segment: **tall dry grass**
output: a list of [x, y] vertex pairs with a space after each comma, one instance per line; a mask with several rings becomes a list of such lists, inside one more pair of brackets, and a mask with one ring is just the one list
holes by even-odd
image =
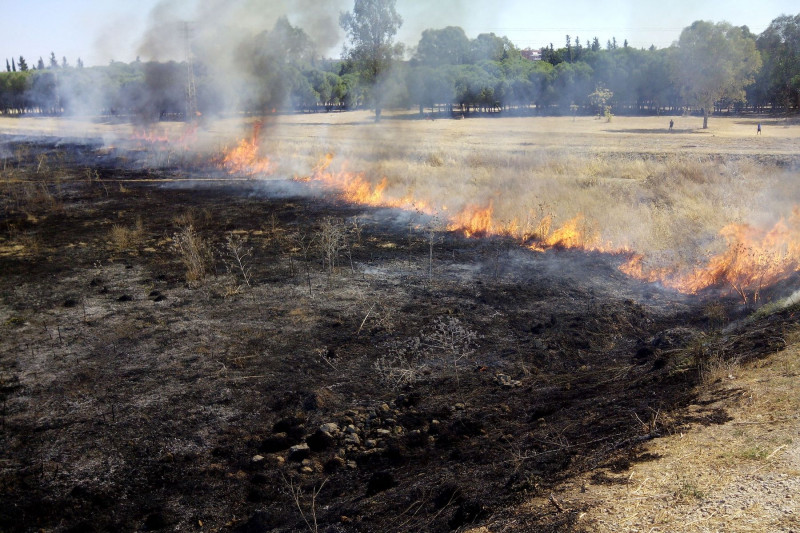
[[[280, 176], [307, 176], [329, 152], [335, 155], [330, 169], [361, 172], [374, 186], [386, 178], [385, 198], [391, 199], [410, 198], [444, 220], [468, 208], [492, 207], [497, 228], [513, 224], [522, 233], [542, 233], [543, 226], [552, 231], [579, 215], [606, 250], [632, 250], [644, 255], [646, 268], [693, 268], [724, 249], [727, 244], [718, 232], [730, 223], [748, 223], [760, 228], [770, 228], [783, 216], [788, 216], [800, 195], [800, 173], [761, 162], [760, 153], [751, 150], [752, 140], [734, 137], [736, 124], [719, 120], [721, 135], [701, 135], [627, 134], [623, 119], [611, 129], [594, 121], [583, 124], [549, 119], [522, 121], [448, 121], [424, 122], [404, 121], [379, 127], [363, 124], [318, 125], [326, 118], [312, 117], [316, 125], [293, 124], [271, 130], [263, 146]], [[789, 138], [776, 147], [792, 144]]]

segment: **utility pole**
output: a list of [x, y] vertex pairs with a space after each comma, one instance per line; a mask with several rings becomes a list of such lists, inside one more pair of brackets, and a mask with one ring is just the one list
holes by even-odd
[[193, 55], [191, 47], [191, 30], [189, 22], [184, 22], [185, 54], [187, 66], [186, 110], [185, 111], [185, 122], [194, 121], [198, 115], [196, 85], [193, 64]]

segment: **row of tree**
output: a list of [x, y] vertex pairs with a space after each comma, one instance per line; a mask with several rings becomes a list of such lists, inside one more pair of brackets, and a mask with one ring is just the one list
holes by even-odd
[[[343, 59], [334, 61], [315, 58], [313, 39], [283, 18], [271, 30], [243, 38], [232, 63], [198, 59], [192, 70], [196, 77], [198, 109], [205, 114], [228, 112], [266, 113], [289, 109], [310, 111], [372, 107], [378, 119], [383, 108], [390, 107], [471, 112], [515, 109], [527, 113], [594, 113], [613, 108], [615, 113], [662, 113], [693, 108], [706, 116], [716, 109], [800, 110], [800, 15], [777, 17], [761, 35], [724, 23], [696, 22], [682, 31], [679, 41], [667, 49], [636, 49], [611, 39], [603, 49], [597, 38], [584, 43], [567, 35], [564, 48], [544, 47], [538, 52], [542, 60], [531, 60], [529, 51], [522, 51], [506, 38], [484, 33], [471, 40], [458, 26], [426, 30], [410, 54], [393, 38], [402, 22], [392, 0], [356, 0], [352, 11], [341, 16], [340, 23], [347, 34], [349, 44]], [[0, 114], [53, 113], [130, 115], [148, 120], [181, 116], [186, 108], [187, 64], [174, 62], [114, 62], [104, 67], [70, 68], [65, 58], [60, 66], [52, 53], [50, 68], [22, 69], [23, 57], [11, 72], [0, 73]]]
[[[40, 57], [36, 66], [31, 67], [32, 70], [38, 70], [42, 71], [47, 68], [52, 69], [65, 68], [69, 68], [70, 65], [65, 55], [62, 58], [61, 63], [57, 60], [54, 52], [51, 52], [51, 55], [49, 59], [49, 64], [46, 68], [43, 58]], [[10, 60], [6, 59], [6, 71], [9, 72], [26, 72], [30, 69], [24, 56], [19, 56], [18, 61], [15, 57]], [[83, 68], [84, 66], [82, 59], [78, 57], [76, 64], [77, 68]]]

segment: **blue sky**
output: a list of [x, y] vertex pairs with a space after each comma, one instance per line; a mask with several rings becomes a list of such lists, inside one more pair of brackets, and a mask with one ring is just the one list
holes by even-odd
[[[763, 31], [771, 20], [782, 14], [797, 15], [800, 11], [797, 0], [722, 1], [691, 0], [574, 0], [559, 3], [530, 0], [439, 0], [435, 2], [412, 0], [397, 0], [397, 7], [405, 21], [397, 38], [411, 46], [417, 43], [422, 29], [461, 25], [470, 37], [488, 31], [507, 36], [519, 46], [538, 48], [552, 42], [556, 47], [563, 46], [566, 34], [586, 40], [597, 36], [603, 44], [613, 36], [621, 43], [625, 38], [635, 47], [665, 47], [678, 38], [681, 29], [696, 20], [727, 21], [736, 25], [747, 24], [755, 34]], [[105, 64], [111, 59], [130, 61], [140, 54], [141, 37], [150, 23], [152, 9], [158, 4], [171, 4], [171, 11], [183, 12], [188, 19], [196, 16], [195, 4], [202, 4], [206, 16], [216, 2], [228, 4], [239, 2], [254, 13], [269, 13], [271, 17], [286, 13], [294, 24], [304, 17], [289, 0], [141, 0], [0, 0], [0, 59], [23, 56], [32, 64], [41, 56], [46, 60], [53, 51], [60, 60], [64, 55], [72, 65], [80, 56], [86, 65]], [[329, 11], [333, 20], [353, 3], [347, 0], [319, 0], [317, 10]], [[326, 55], [336, 56], [341, 48], [342, 32], [331, 40], [339, 43], [327, 50]]]

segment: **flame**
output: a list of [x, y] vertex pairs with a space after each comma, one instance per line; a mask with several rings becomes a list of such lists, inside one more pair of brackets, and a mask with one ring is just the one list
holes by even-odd
[[334, 157], [329, 152], [314, 168], [310, 177], [294, 177], [296, 181], [310, 181], [317, 182], [330, 189], [338, 191], [343, 199], [349, 202], [364, 205], [378, 207], [391, 207], [405, 209], [416, 209], [428, 212], [423, 203], [415, 201], [410, 194], [399, 198], [393, 198], [387, 194], [388, 180], [385, 176], [376, 184], [372, 183], [363, 172], [348, 171], [345, 164], [339, 171], [329, 170]]
[[198, 123], [188, 123], [178, 138], [172, 140], [166, 130], [157, 131], [157, 129], [145, 127], [134, 131], [131, 138], [136, 141], [142, 146], [145, 144], [162, 148], [177, 144], [184, 146], [184, 147], [195, 139], [198, 127]]
[[229, 173], [235, 175], [271, 174], [272, 166], [270, 160], [266, 157], [259, 156], [259, 139], [262, 123], [258, 121], [254, 123], [252, 136], [248, 139], [244, 139], [240, 140], [236, 147], [227, 151], [221, 162], [221, 166]]
[[166, 144], [171, 141], [165, 131], [157, 132], [155, 129], [143, 128], [133, 132], [132, 139], [141, 142], [139, 143], [158, 144]]
[[493, 218], [493, 205], [491, 201], [488, 206], [484, 207], [469, 206], [453, 216], [446, 228], [450, 231], [461, 231], [468, 237], [483, 235], [491, 235], [495, 234], [495, 224]]
[[708, 287], [717, 285], [728, 286], [741, 296], [746, 303], [751, 299], [756, 300], [762, 287], [787, 279], [793, 273], [800, 270], [800, 207], [796, 206], [788, 220], [782, 218], [769, 230], [761, 230], [749, 224], [728, 224], [719, 233], [726, 243], [725, 250], [710, 258], [707, 263], [684, 274], [667, 268], [646, 269], [643, 265], [644, 257], [640, 255], [633, 255], [620, 269], [630, 276], [647, 281], [659, 281], [664, 285], [684, 293], [695, 294]]
[[313, 181], [338, 192], [346, 201], [370, 206], [409, 209], [443, 218], [449, 231], [462, 232], [466, 237], [485, 236], [507, 236], [517, 238], [530, 250], [542, 252], [552, 249], [579, 249], [606, 253], [628, 257], [619, 269], [628, 276], [648, 282], [655, 282], [684, 293], [695, 294], [708, 287], [724, 286], [732, 288], [747, 302], [749, 298], [756, 299], [761, 287], [783, 280], [800, 269], [800, 207], [795, 207], [788, 220], [782, 219], [769, 230], [763, 231], [747, 224], [731, 224], [721, 229], [720, 234], [726, 245], [724, 251], [710, 258], [704, 265], [691, 269], [677, 265], [658, 267], [650, 265], [646, 256], [627, 247], [602, 240], [601, 233], [580, 213], [554, 229], [552, 215], [541, 216], [533, 225], [530, 219], [522, 223], [517, 218], [504, 223], [496, 218], [493, 202], [483, 205], [469, 205], [457, 211], [451, 211], [446, 204], [435, 210], [430, 201], [413, 197], [410, 192], [402, 196], [392, 195], [387, 177], [374, 184], [361, 172], [352, 172], [343, 167], [337, 171], [331, 170], [334, 154], [327, 154], [314, 168], [310, 177], [294, 177], [298, 181]]

